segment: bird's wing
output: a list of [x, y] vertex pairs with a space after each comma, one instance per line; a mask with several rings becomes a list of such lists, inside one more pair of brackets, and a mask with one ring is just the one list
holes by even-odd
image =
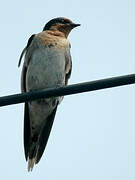
[[[30, 56], [32, 53], [34, 49], [33, 50], [31, 46], [30, 52], [28, 51], [35, 36], [34, 33], [29, 39], [27, 44], [23, 51], [22, 52], [19, 60], [18, 67], [19, 67], [24, 54], [26, 54], [25, 59], [23, 66], [21, 77], [21, 90], [22, 92], [26, 92], [26, 75], [27, 71], [28, 63], [30, 60]], [[27, 156], [29, 149], [30, 137], [29, 139], [30, 135], [30, 123], [29, 110], [28, 103], [25, 103], [24, 112], [24, 142], [25, 156], [27, 161]]]
[[30, 45], [35, 35], [34, 33], [29, 39], [26, 46], [23, 50], [20, 56], [18, 64], [18, 67], [20, 67], [21, 61], [23, 57]]
[[[22, 70], [21, 79], [21, 90], [22, 92], [26, 92], [26, 75], [28, 63], [30, 60], [30, 58], [33, 52], [34, 48], [32, 47], [30, 47], [34, 38], [35, 36], [35, 34], [33, 34], [29, 39], [26, 46], [22, 52], [19, 60], [18, 67], [20, 66], [22, 58], [23, 58], [24, 54], [26, 54], [25, 57], [25, 58]], [[29, 49], [30, 48], [30, 51]]]
[[66, 62], [65, 65], [65, 84], [66, 86], [71, 75], [72, 67], [72, 60], [70, 52], [70, 45], [66, 50], [65, 58]]
[[23, 137], [24, 135], [24, 149], [26, 161], [27, 161], [29, 149], [30, 140], [30, 136], [31, 132], [30, 123], [29, 110], [28, 103], [25, 103], [24, 108], [24, 132]]

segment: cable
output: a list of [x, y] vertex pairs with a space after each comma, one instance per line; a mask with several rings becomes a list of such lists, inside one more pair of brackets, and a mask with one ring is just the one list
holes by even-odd
[[131, 75], [127, 75], [115, 77], [105, 79], [97, 80], [89, 82], [82, 83], [70, 85], [58, 88], [53, 88], [45, 90], [36, 91], [26, 92], [28, 93], [17, 94], [1, 97], [0, 98], [0, 107], [3, 106], [15, 104], [26, 102], [34, 100], [43, 98], [47, 98], [61, 96], [76, 94], [85, 92], [98, 90], [102, 89], [109, 88], [126, 85], [133, 84], [135, 83], [135, 74], [129, 74]]

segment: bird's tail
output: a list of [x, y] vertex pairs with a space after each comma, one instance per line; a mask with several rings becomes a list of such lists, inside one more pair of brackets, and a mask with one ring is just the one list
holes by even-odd
[[[45, 124], [40, 133], [33, 138], [31, 138], [30, 127], [30, 123], [28, 123], [28, 122], [29, 117], [26, 122], [26, 119], [24, 119], [24, 145], [26, 161], [28, 160], [28, 171], [32, 171], [34, 164], [37, 164], [40, 160], [41, 158], [47, 143], [50, 133], [54, 120], [55, 114], [56, 114], [57, 106], [53, 111], [48, 117]], [[26, 102], [25, 107], [25, 114], [30, 114], [27, 111], [28, 107]], [[24, 116], [27, 117], [29, 116]]]
[[32, 171], [34, 166], [37, 162], [37, 155], [39, 154], [38, 150], [39, 150], [38, 146], [39, 148], [39, 143], [37, 142], [32, 142], [30, 146], [29, 152], [28, 155], [28, 171]]
[[[38, 149], [39, 145], [36, 145], [35, 149], [35, 153], [33, 153], [33, 156], [29, 156], [28, 159], [28, 171], [32, 171], [35, 164], [39, 162], [37, 160], [38, 154], [41, 152], [38, 151], [39, 147]], [[31, 149], [30, 152], [31, 154]]]
[[33, 169], [35, 162], [35, 158], [31, 159], [29, 159], [28, 162], [28, 172], [33, 170]]

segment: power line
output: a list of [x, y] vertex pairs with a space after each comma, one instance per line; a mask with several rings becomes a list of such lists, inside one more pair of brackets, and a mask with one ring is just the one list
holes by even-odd
[[3, 106], [15, 104], [26, 102], [34, 100], [43, 98], [47, 98], [61, 96], [76, 94], [85, 92], [98, 90], [108, 88], [116, 87], [125, 85], [134, 84], [135, 82], [135, 74], [129, 74], [131, 75], [127, 75], [115, 77], [104, 79], [98, 80], [82, 83], [65, 86], [63, 87], [44, 90], [28, 92], [28, 93], [17, 94], [1, 97], [0, 98], [0, 107]]

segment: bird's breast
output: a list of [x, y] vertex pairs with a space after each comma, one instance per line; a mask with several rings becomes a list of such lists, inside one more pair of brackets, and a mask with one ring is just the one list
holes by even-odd
[[65, 58], [64, 51], [56, 48], [52, 46], [53, 47], [43, 47], [36, 49], [33, 53], [29, 62], [28, 68], [26, 76], [26, 87], [27, 91], [34, 90], [50, 88], [57, 87], [64, 85], [65, 79]]

